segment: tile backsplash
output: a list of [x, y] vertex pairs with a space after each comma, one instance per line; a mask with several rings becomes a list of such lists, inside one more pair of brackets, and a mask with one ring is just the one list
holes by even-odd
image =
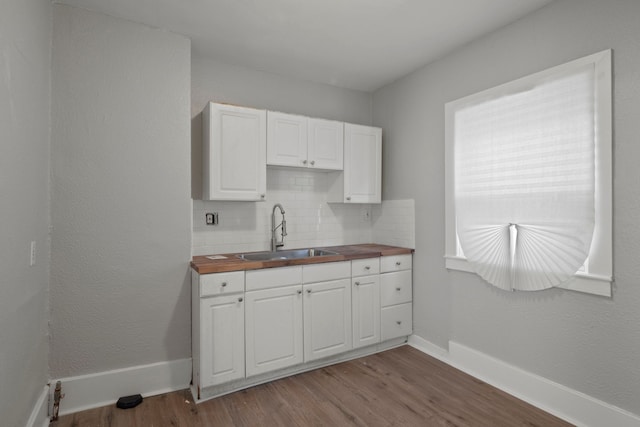
[[373, 205], [372, 222], [372, 241], [377, 243], [410, 248], [415, 249], [415, 204], [413, 199], [405, 200], [388, 200], [384, 201], [379, 205]]
[[[372, 205], [327, 203], [328, 174], [324, 172], [268, 168], [267, 175], [267, 196], [265, 202], [228, 202], [193, 200], [193, 255], [269, 250], [270, 244], [271, 214], [274, 204], [280, 203], [285, 210], [288, 234], [285, 238], [285, 249], [374, 242], [414, 248], [414, 200], [385, 201], [380, 205]], [[205, 225], [206, 212], [218, 212], [219, 224], [215, 226]], [[279, 210], [276, 216], [276, 224], [281, 221]]]

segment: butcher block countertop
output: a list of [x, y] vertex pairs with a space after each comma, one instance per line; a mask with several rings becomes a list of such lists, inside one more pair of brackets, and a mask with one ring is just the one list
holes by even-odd
[[333, 262], [393, 255], [413, 254], [414, 249], [405, 248], [378, 244], [357, 244], [355, 245], [331, 246], [315, 248], [328, 250], [337, 253], [337, 255], [332, 255], [294, 259], [282, 260], [275, 260], [253, 261], [242, 259], [238, 257], [239, 253], [224, 254], [203, 256], [194, 256], [190, 266], [200, 274], [259, 269], [288, 266]]

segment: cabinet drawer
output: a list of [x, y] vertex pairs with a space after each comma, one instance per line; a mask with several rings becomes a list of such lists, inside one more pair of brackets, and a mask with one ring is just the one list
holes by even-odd
[[324, 281], [335, 280], [345, 278], [349, 278], [351, 274], [351, 266], [350, 261], [346, 261], [342, 262], [336, 262], [308, 265], [304, 265], [302, 274], [304, 283], [312, 283]]
[[210, 296], [244, 291], [244, 281], [245, 275], [244, 271], [235, 271], [233, 272], [217, 273], [200, 275], [200, 297]]
[[302, 283], [302, 266], [295, 266], [293, 267], [271, 268], [256, 270], [251, 270], [246, 272], [246, 291], [250, 291], [300, 284]]
[[381, 309], [381, 340], [383, 341], [394, 338], [410, 335], [412, 332], [412, 303], [406, 303], [383, 308]]
[[351, 261], [351, 273], [353, 277], [367, 275], [378, 274], [380, 271], [380, 258], [376, 257], [377, 258], [372, 258], [355, 260]]
[[403, 270], [407, 270], [412, 268], [412, 254], [404, 254], [406, 255], [385, 256], [380, 259], [381, 266], [380, 268], [381, 272], [390, 272]]
[[382, 307], [404, 303], [411, 302], [412, 300], [412, 270], [404, 270], [397, 272], [381, 274], [381, 303]]

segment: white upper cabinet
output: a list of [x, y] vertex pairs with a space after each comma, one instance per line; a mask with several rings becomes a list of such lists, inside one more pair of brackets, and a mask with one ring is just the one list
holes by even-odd
[[310, 168], [330, 170], [343, 170], [343, 123], [334, 121], [310, 118], [302, 116], [270, 111], [267, 114], [267, 161], [268, 165]]
[[277, 112], [267, 111], [267, 164], [272, 165], [298, 167], [307, 167], [308, 117]]
[[328, 202], [357, 203], [381, 203], [382, 143], [382, 132], [380, 128], [344, 123], [344, 172], [332, 174], [328, 197]]
[[309, 118], [308, 135], [308, 153], [309, 165], [318, 169], [333, 170], [343, 170], [344, 134], [344, 126], [343, 122]]
[[266, 196], [266, 111], [250, 108], [221, 104], [209, 103], [203, 112], [203, 200], [223, 200], [256, 201], [264, 200]]

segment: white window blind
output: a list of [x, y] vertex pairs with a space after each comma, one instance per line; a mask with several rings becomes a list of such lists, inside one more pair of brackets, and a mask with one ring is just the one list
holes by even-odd
[[572, 278], [590, 256], [597, 219], [599, 187], [596, 179], [598, 164], [598, 69], [592, 60], [574, 66], [561, 68], [556, 71], [459, 100], [448, 106], [448, 118], [453, 148], [453, 185], [449, 184], [455, 207], [455, 229], [461, 252], [475, 272], [489, 283], [506, 290], [541, 290], [560, 285]]

